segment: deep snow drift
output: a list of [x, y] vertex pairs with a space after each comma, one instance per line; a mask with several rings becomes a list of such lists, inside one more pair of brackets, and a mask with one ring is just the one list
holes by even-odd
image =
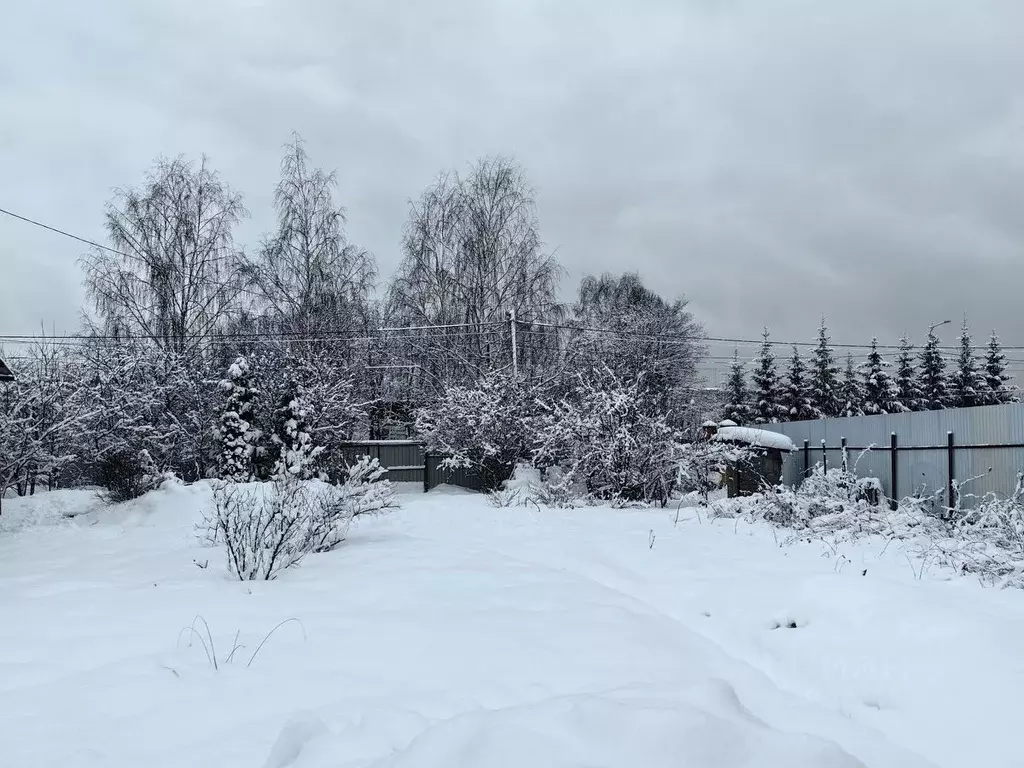
[[6, 500], [0, 531], [0, 764], [25, 768], [201, 766], [261, 768], [496, 768], [525, 766], [903, 768], [1019, 765], [1019, 692], [1024, 681], [1024, 593], [981, 588], [973, 581], [927, 573], [919, 580], [903, 555], [867, 542], [846, 546], [839, 557], [817, 542], [779, 549], [769, 528], [728, 521], [702, 522], [690, 511], [675, 524], [675, 511], [494, 509], [483, 498], [450, 490], [403, 496], [404, 510], [357, 527], [341, 550], [312, 557], [274, 582], [231, 582], [219, 550], [199, 547], [191, 529], [210, 491], [200, 486], [166, 488], [128, 505], [105, 510], [85, 491]]

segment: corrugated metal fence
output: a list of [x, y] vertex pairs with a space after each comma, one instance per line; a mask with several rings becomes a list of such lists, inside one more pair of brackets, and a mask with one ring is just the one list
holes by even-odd
[[388, 469], [387, 479], [393, 482], [424, 482], [425, 463], [422, 443], [412, 440], [369, 440], [365, 441], [345, 443], [342, 448], [346, 461], [351, 464], [359, 457], [367, 456], [378, 459], [381, 466]]
[[436, 454], [425, 454], [423, 444], [414, 440], [369, 440], [345, 443], [342, 448], [347, 462], [351, 464], [361, 456], [367, 456], [378, 459], [380, 465], [389, 470], [386, 478], [393, 482], [413, 482], [422, 483], [425, 491], [442, 484], [451, 484], [475, 490], [482, 490], [483, 484], [475, 472], [463, 469], [445, 470], [440, 465], [444, 457]]
[[922, 490], [929, 494], [941, 491], [949, 498], [952, 480], [962, 483], [974, 478], [963, 490], [965, 507], [972, 503], [967, 494], [981, 496], [991, 491], [1004, 497], [1014, 490], [1018, 473], [1024, 469], [1024, 403], [888, 415], [832, 419], [765, 425], [761, 428], [789, 436], [799, 449], [785, 460], [782, 479], [788, 485], [798, 485], [808, 469], [824, 461], [829, 466], [839, 465], [845, 444], [849, 464], [861, 477], [878, 477], [889, 498], [900, 498]]

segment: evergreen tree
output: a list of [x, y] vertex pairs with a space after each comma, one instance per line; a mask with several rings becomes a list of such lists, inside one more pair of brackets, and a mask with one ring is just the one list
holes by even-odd
[[842, 394], [838, 368], [835, 363], [835, 359], [824, 318], [822, 318], [817, 346], [812, 354], [810, 366], [810, 393], [812, 406], [818, 418], [826, 418], [839, 416], [843, 409]]
[[920, 359], [921, 410], [937, 410], [947, 407], [949, 395], [945, 371], [946, 363], [940, 348], [940, 341], [933, 327], [929, 332]]
[[760, 424], [778, 423], [784, 410], [780, 404], [781, 395], [775, 356], [769, 338], [769, 332], [766, 326], [763, 330], [763, 343], [756, 362], [756, 367], [752, 375], [753, 387], [753, 413], [755, 423]]
[[956, 368], [950, 380], [948, 403], [950, 407], [973, 407], [986, 404], [988, 397], [988, 385], [985, 375], [979, 371], [975, 355], [972, 337], [965, 316], [961, 331], [960, 346]]
[[230, 365], [226, 378], [220, 382], [220, 387], [226, 398], [220, 420], [219, 436], [221, 445], [220, 458], [220, 478], [234, 482], [246, 482], [254, 479], [253, 462], [254, 450], [259, 434], [253, 423], [254, 398], [258, 391], [252, 386], [250, 368], [246, 357], [240, 356]]
[[900, 349], [896, 364], [896, 391], [897, 399], [904, 411], [918, 411], [923, 409], [922, 405], [923, 393], [918, 379], [914, 355], [914, 348], [905, 334], [900, 340]]
[[272, 475], [277, 478], [289, 477], [303, 480], [318, 477], [317, 460], [324, 448], [314, 445], [307, 421], [304, 389], [294, 376], [290, 376], [280, 399], [278, 407], [275, 412], [275, 427], [272, 441], [277, 449], [277, 456]]
[[860, 374], [854, 363], [852, 353], [847, 355], [847, 362], [841, 387], [843, 405], [840, 415], [850, 417], [864, 415], [863, 406], [864, 392]]
[[807, 370], [796, 346], [794, 346], [782, 399], [786, 414], [789, 420], [794, 421], [810, 420], [815, 418], [815, 412], [812, 406], [808, 390]]
[[863, 368], [864, 382], [864, 397], [863, 410], [866, 415], [873, 415], [905, 412], [906, 408], [900, 401], [897, 383], [893, 379], [887, 369], [890, 365], [882, 356], [878, 349], [878, 338], [873, 338], [867, 360]]
[[986, 351], [984, 370], [984, 377], [986, 382], [985, 397], [986, 404], [999, 404], [1019, 401], [1015, 386], [1010, 384], [1011, 378], [1006, 372], [1006, 359], [1001, 347], [998, 335], [993, 329]]
[[724, 414], [724, 418], [732, 421], [739, 425], [747, 423], [750, 417], [749, 399], [744, 370], [744, 365], [739, 359], [737, 348], [730, 367], [730, 374], [727, 386], [727, 404]]

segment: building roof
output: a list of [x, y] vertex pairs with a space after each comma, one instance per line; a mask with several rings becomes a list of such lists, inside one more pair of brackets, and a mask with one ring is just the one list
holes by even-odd
[[6, 365], [2, 359], [0, 359], [0, 382], [7, 382], [14, 381], [15, 377], [10, 368]]
[[750, 446], [783, 451], [793, 451], [797, 448], [788, 436], [778, 433], [765, 430], [743, 427], [721, 427], [712, 438], [715, 441], [732, 443], [745, 444]]

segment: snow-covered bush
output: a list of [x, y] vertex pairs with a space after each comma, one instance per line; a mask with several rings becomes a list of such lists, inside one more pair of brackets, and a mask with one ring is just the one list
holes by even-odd
[[240, 580], [267, 580], [275, 578], [281, 571], [299, 564], [307, 554], [330, 551], [344, 542], [352, 523], [360, 517], [384, 513], [397, 506], [394, 490], [376, 459], [364, 457], [350, 467], [348, 481], [339, 487], [316, 480], [301, 481], [287, 475], [270, 482], [235, 484], [218, 481], [214, 486], [213, 509], [200, 526], [199, 537], [208, 544], [225, 546], [229, 571]]
[[56, 488], [63, 469], [75, 459], [86, 420], [96, 407], [85, 395], [81, 386], [82, 371], [73, 362], [65, 347], [43, 341], [30, 348], [18, 367], [18, 375], [15, 382], [0, 384], [0, 507], [7, 489], [14, 487], [20, 495], [33, 493], [37, 483]]
[[124, 450], [108, 453], [99, 460], [96, 470], [97, 483], [104, 489], [103, 497], [109, 503], [118, 503], [138, 498], [159, 486], [163, 478], [147, 449], [133, 451]]
[[485, 489], [496, 489], [509, 477], [518, 461], [528, 458], [535, 443], [534, 425], [536, 409], [536, 398], [527, 385], [506, 374], [498, 373], [483, 378], [476, 388], [451, 387], [436, 402], [417, 413], [416, 430], [425, 442], [427, 451], [445, 455], [442, 468], [467, 468], [478, 474]]
[[641, 375], [624, 382], [609, 368], [579, 376], [576, 386], [563, 399], [544, 405], [540, 419], [539, 446], [534, 454], [534, 464], [542, 469], [560, 468], [566, 487], [581, 486], [591, 498], [605, 501], [666, 503], [674, 486], [679, 445], [679, 435], [658, 408]]
[[522, 506], [527, 503], [529, 499], [523, 494], [521, 489], [517, 488], [503, 488], [490, 491], [487, 495], [489, 503], [498, 508], [504, 508], [518, 506]]
[[695, 493], [699, 495], [704, 506], [708, 505], [712, 493], [722, 486], [727, 468], [745, 465], [752, 459], [754, 454], [745, 447], [706, 440], [683, 445], [679, 451], [676, 467], [676, 485], [678, 490], [684, 493]]
[[352, 523], [360, 517], [383, 514], [398, 506], [393, 486], [384, 476], [388, 470], [381, 468], [377, 459], [363, 456], [349, 467], [347, 480], [341, 487], [318, 482], [311, 485], [315, 490], [306, 507], [306, 531], [302, 547], [309, 552], [325, 552], [334, 549], [344, 541]]
[[857, 520], [868, 516], [871, 511], [877, 509], [881, 498], [877, 491], [880, 486], [876, 478], [860, 478], [844, 466], [825, 469], [819, 464], [797, 489], [782, 485], [765, 488], [762, 494], [752, 497], [751, 510], [754, 515], [774, 524], [789, 528], [807, 528], [816, 519], [828, 520], [828, 524], [835, 524], [839, 519], [851, 521], [855, 525]]
[[380, 513], [397, 506], [394, 488], [391, 482], [385, 478], [388, 470], [380, 466], [378, 459], [364, 455], [348, 468], [348, 476], [341, 488], [345, 496], [345, 502], [350, 510], [352, 519], [365, 515]]
[[798, 489], [778, 485], [752, 497], [716, 502], [712, 507], [716, 517], [759, 519], [792, 531], [786, 542], [821, 540], [827, 542], [832, 553], [843, 542], [866, 536], [877, 536], [897, 545], [909, 560], [918, 579], [928, 567], [939, 566], [963, 575], [974, 575], [984, 584], [1024, 588], [1024, 473], [1020, 474], [1014, 491], [1007, 498], [991, 493], [976, 499], [976, 506], [968, 507], [962, 502], [969, 497], [959, 487], [951, 507], [943, 502], [941, 493], [928, 493], [920, 489], [915, 495], [900, 499], [893, 510], [882, 498], [880, 482], [874, 478], [860, 478], [841, 466], [824, 471], [820, 464]]
[[217, 483], [213, 495], [214, 508], [212, 515], [206, 520], [204, 534], [208, 541], [217, 541], [226, 549], [228, 570], [240, 580], [272, 580], [283, 570], [298, 564], [309, 550], [304, 545], [310, 506], [309, 486], [296, 481], [283, 480], [270, 483]]

